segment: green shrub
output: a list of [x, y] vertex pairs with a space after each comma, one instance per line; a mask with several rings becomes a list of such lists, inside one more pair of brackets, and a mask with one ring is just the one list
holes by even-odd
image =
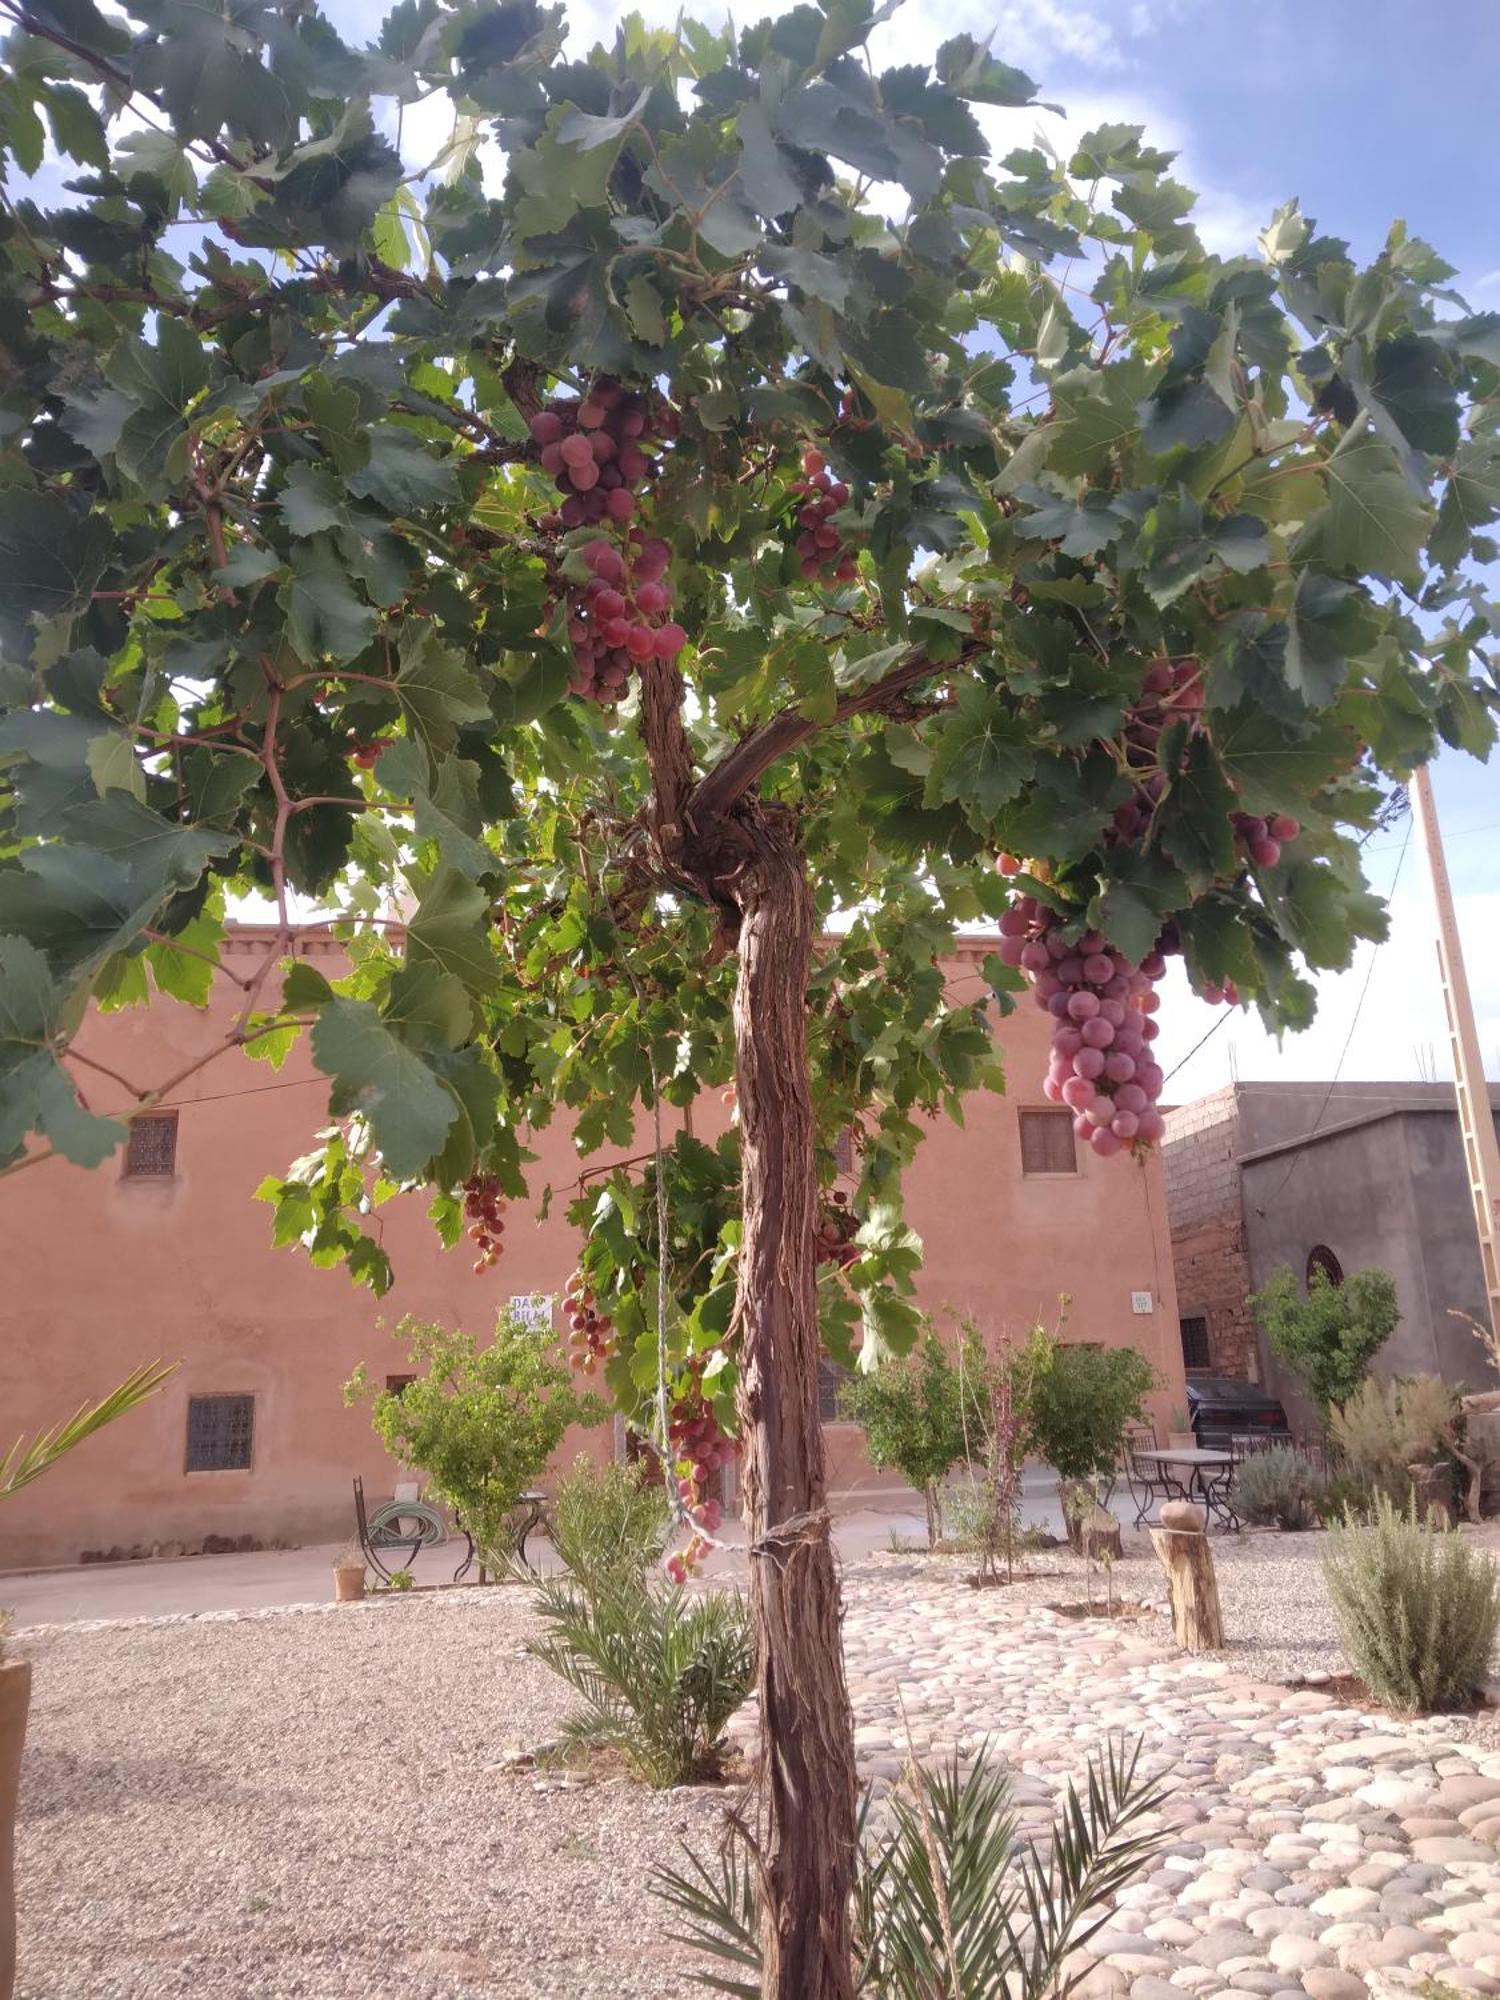
[[1249, 1300], [1275, 1353], [1300, 1376], [1326, 1422], [1329, 1410], [1344, 1405], [1365, 1378], [1373, 1358], [1401, 1320], [1395, 1286], [1390, 1274], [1375, 1266], [1355, 1273], [1336, 1285], [1320, 1267], [1311, 1272], [1305, 1298], [1290, 1267], [1283, 1264]]
[[1369, 1494], [1383, 1492], [1402, 1506], [1412, 1489], [1408, 1466], [1445, 1455], [1445, 1441], [1459, 1417], [1459, 1392], [1433, 1375], [1363, 1382], [1329, 1418], [1329, 1436], [1347, 1476]]
[[747, 1695], [754, 1676], [750, 1615], [738, 1592], [690, 1592], [657, 1584], [622, 1568], [589, 1587], [571, 1578], [545, 1578], [536, 1588], [536, 1606], [548, 1630], [531, 1651], [580, 1695], [582, 1706], [563, 1723], [565, 1738], [618, 1750], [634, 1775], [656, 1788], [687, 1782], [713, 1766], [725, 1726]]
[[1354, 1668], [1378, 1700], [1392, 1709], [1431, 1711], [1463, 1706], [1486, 1675], [1500, 1620], [1500, 1577], [1491, 1558], [1455, 1533], [1418, 1521], [1414, 1505], [1404, 1514], [1380, 1494], [1370, 1522], [1337, 1527], [1324, 1567], [1345, 1649]]
[[1082, 1343], [1060, 1341], [1041, 1328], [1036, 1328], [1025, 1352], [1030, 1362], [1031, 1431], [1036, 1450], [1062, 1481], [1091, 1484], [1118, 1466], [1127, 1428], [1141, 1417], [1143, 1399], [1155, 1383], [1155, 1372], [1142, 1355], [1130, 1348], [1106, 1349]]
[[1326, 1481], [1320, 1470], [1304, 1455], [1289, 1449], [1278, 1449], [1248, 1456], [1235, 1473], [1234, 1508], [1241, 1518], [1252, 1525], [1274, 1526], [1287, 1531], [1307, 1530], [1317, 1525]]
[[[1082, 1797], [1070, 1786], [1048, 1843], [1021, 1843], [1007, 1777], [982, 1750], [966, 1772], [955, 1759], [939, 1772], [916, 1771], [909, 1790], [890, 1795], [890, 1831], [862, 1835], [856, 1866], [853, 1985], [859, 1994], [897, 2000], [1047, 2000], [1070, 1989], [1063, 1963], [1103, 1927], [1110, 1902], [1142, 1870], [1164, 1836], [1141, 1825], [1166, 1802], [1164, 1787], [1137, 1777], [1138, 1751], [1110, 1748], [1103, 1761], [1091, 1761]], [[753, 1996], [760, 1991], [759, 1879], [743, 1842], [724, 1848], [712, 1869], [688, 1849], [689, 1872], [657, 1870], [652, 1887], [684, 1920], [684, 1937], [728, 1969], [699, 1973], [702, 1984], [726, 1995]]]
[[673, 1530], [670, 1512], [660, 1483], [648, 1483], [641, 1467], [613, 1462], [598, 1467], [582, 1455], [558, 1484], [552, 1509], [554, 1548], [575, 1579], [593, 1589], [616, 1577], [643, 1577], [662, 1557]]
[[[605, 1407], [595, 1398], [575, 1395], [569, 1370], [550, 1342], [508, 1315], [501, 1315], [492, 1341], [482, 1347], [474, 1334], [406, 1316], [393, 1332], [407, 1347], [413, 1378], [398, 1392], [386, 1389], [374, 1394], [371, 1422], [386, 1447], [401, 1463], [424, 1474], [431, 1493], [458, 1511], [485, 1565], [500, 1568], [511, 1554], [511, 1516], [522, 1492], [534, 1484], [571, 1424], [600, 1421]], [[374, 1387], [362, 1364], [344, 1388], [345, 1402], [353, 1404]]]
[[929, 1327], [917, 1348], [903, 1360], [887, 1362], [869, 1373], [857, 1374], [844, 1384], [840, 1400], [841, 1413], [862, 1428], [872, 1465], [897, 1469], [924, 1498], [929, 1547], [935, 1543], [940, 1527], [940, 1488], [950, 1470], [982, 1445], [986, 1425], [985, 1390], [987, 1363], [982, 1341], [972, 1330], [965, 1336], [960, 1367], [938, 1334]]

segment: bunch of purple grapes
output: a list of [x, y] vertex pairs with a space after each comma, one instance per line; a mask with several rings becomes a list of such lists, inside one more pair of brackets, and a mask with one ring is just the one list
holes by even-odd
[[1268, 868], [1276, 866], [1280, 861], [1283, 848], [1301, 833], [1300, 822], [1286, 814], [1274, 814], [1266, 818], [1237, 811], [1231, 814], [1231, 822], [1236, 838], [1242, 845], [1249, 860], [1257, 867]]
[[1112, 828], [1105, 834], [1106, 844], [1134, 844], [1149, 822], [1155, 806], [1166, 789], [1166, 779], [1158, 763], [1158, 747], [1163, 730], [1174, 720], [1190, 720], [1199, 728], [1206, 726], [1198, 719], [1204, 703], [1201, 666], [1195, 658], [1173, 661], [1160, 657], [1151, 662], [1143, 678], [1141, 691], [1125, 720], [1122, 737], [1129, 771], [1135, 785], [1134, 795], [1114, 812]]
[[1165, 974], [1165, 959], [1158, 949], [1134, 966], [1097, 931], [1068, 941], [1056, 914], [1028, 895], [1020, 895], [1000, 918], [1000, 958], [1029, 976], [1037, 1003], [1053, 1021], [1051, 1063], [1042, 1087], [1048, 1101], [1064, 1104], [1075, 1113], [1075, 1134], [1105, 1158], [1131, 1145], [1148, 1145], [1161, 1139], [1165, 1124], [1156, 1104], [1165, 1079], [1150, 1050], [1159, 1033], [1157, 981]]
[[668, 543], [634, 528], [621, 545], [603, 536], [584, 542], [581, 553], [589, 580], [567, 588], [568, 634], [575, 662], [569, 685], [573, 692], [611, 707], [625, 695], [632, 670], [647, 660], [670, 662], [681, 652], [688, 635], [676, 621], [657, 622], [672, 605], [671, 591], [664, 578], [671, 557]]
[[833, 524], [833, 516], [847, 503], [851, 489], [829, 472], [823, 452], [815, 447], [806, 448], [801, 456], [802, 478], [792, 483], [791, 492], [799, 502], [796, 517], [797, 531], [794, 544], [801, 576], [807, 581], [850, 582], [858, 576], [858, 565], [841, 532]]
[[613, 378], [598, 377], [584, 397], [556, 399], [531, 418], [529, 427], [542, 470], [553, 476], [562, 498], [559, 513], [561, 526], [567, 530], [608, 520], [622, 525], [632, 520], [637, 512], [637, 494], [652, 482], [660, 466], [644, 442], [649, 432], [665, 437], [675, 429], [675, 413], [658, 399], [627, 390]]

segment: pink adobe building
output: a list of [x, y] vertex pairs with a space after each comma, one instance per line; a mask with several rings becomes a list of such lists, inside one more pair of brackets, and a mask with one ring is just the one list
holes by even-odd
[[[313, 1067], [303, 1039], [280, 1073], [233, 1050], [190, 1077], [167, 1114], [140, 1118], [122, 1155], [91, 1173], [52, 1160], [0, 1183], [0, 1426], [4, 1442], [56, 1422], [148, 1359], [182, 1360], [167, 1389], [6, 1504], [0, 1515], [0, 1570], [77, 1562], [87, 1554], [198, 1551], [208, 1536], [265, 1544], [343, 1541], [352, 1533], [351, 1476], [361, 1474], [373, 1504], [402, 1476], [372, 1434], [367, 1409], [345, 1409], [340, 1387], [361, 1361], [378, 1380], [401, 1370], [404, 1355], [387, 1331], [407, 1312], [483, 1331], [512, 1297], [559, 1294], [576, 1256], [564, 1195], [587, 1163], [577, 1159], [565, 1120], [530, 1138], [534, 1190], [550, 1182], [558, 1195], [545, 1222], [512, 1208], [502, 1262], [478, 1278], [465, 1247], [445, 1253], [425, 1216], [425, 1196], [397, 1197], [378, 1212], [397, 1283], [378, 1303], [339, 1269], [317, 1270], [298, 1249], [272, 1249], [269, 1207], [252, 1199], [257, 1184], [307, 1150], [325, 1117], [326, 1082]], [[991, 1340], [1055, 1316], [1059, 1294], [1070, 1294], [1067, 1337], [1140, 1349], [1158, 1370], [1157, 1418], [1182, 1399], [1183, 1379], [1171, 1248], [1159, 1161], [1103, 1160], [1073, 1146], [1070, 1117], [1041, 1098], [1049, 1024], [1028, 1006], [1001, 1025], [1010, 1093], [969, 1098], [965, 1126], [934, 1123], [908, 1178], [908, 1217], [926, 1244], [920, 1301], [935, 1314], [970, 1313]], [[78, 1047], [144, 1089], [221, 1039], [239, 992], [223, 980], [204, 1013], [171, 1002], [90, 1018]], [[853, 1426], [829, 1422], [831, 1489], [844, 1504], [876, 1484]], [[957, 994], [971, 998], [990, 939], [957, 942], [947, 971]], [[241, 972], [265, 955], [271, 934], [244, 926], [225, 943], [226, 964]], [[304, 931], [296, 949], [336, 978], [342, 950], [324, 931]], [[126, 1093], [90, 1070], [86, 1090], [92, 1109], [119, 1109]], [[616, 1448], [608, 1427], [568, 1438], [559, 1458]], [[727, 1116], [716, 1101], [699, 1109], [698, 1132]]]

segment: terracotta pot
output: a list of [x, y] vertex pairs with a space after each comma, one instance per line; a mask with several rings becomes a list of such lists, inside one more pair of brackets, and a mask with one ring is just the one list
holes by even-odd
[[336, 1568], [334, 1574], [336, 1602], [348, 1602], [361, 1600], [365, 1595], [365, 1572], [363, 1568]]
[[14, 1835], [31, 1681], [31, 1662], [15, 1660], [0, 1663], [0, 2000], [12, 2000], [16, 1967], [16, 1925], [14, 1891]]

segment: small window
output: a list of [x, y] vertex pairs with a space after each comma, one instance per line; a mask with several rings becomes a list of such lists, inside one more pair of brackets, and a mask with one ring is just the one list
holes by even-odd
[[820, 1355], [818, 1365], [818, 1401], [820, 1422], [827, 1423], [843, 1420], [840, 1405], [842, 1386], [849, 1372], [826, 1355]]
[[406, 1387], [416, 1379], [415, 1374], [407, 1373], [405, 1374], [387, 1374], [385, 1381], [386, 1391], [399, 1397], [404, 1391]]
[[222, 1394], [190, 1397], [188, 1404], [186, 1470], [190, 1472], [250, 1468], [252, 1462], [254, 1395]]
[[1022, 1169], [1023, 1175], [1073, 1175], [1078, 1173], [1072, 1111], [1022, 1110], [1019, 1114]]
[[1315, 1273], [1321, 1272], [1331, 1286], [1341, 1286], [1344, 1281], [1344, 1273], [1338, 1258], [1327, 1245], [1318, 1245], [1309, 1253], [1306, 1270], [1307, 1285], [1311, 1286]]
[[138, 1115], [130, 1121], [123, 1170], [126, 1177], [172, 1177], [175, 1172], [178, 1114], [171, 1111]]
[[839, 1133], [835, 1142], [835, 1160], [837, 1172], [846, 1175], [852, 1175], [855, 1171], [855, 1136], [853, 1128], [846, 1126]]
[[1208, 1323], [1205, 1315], [1182, 1317], [1179, 1321], [1184, 1367], [1189, 1370], [1208, 1370], [1211, 1366]]

